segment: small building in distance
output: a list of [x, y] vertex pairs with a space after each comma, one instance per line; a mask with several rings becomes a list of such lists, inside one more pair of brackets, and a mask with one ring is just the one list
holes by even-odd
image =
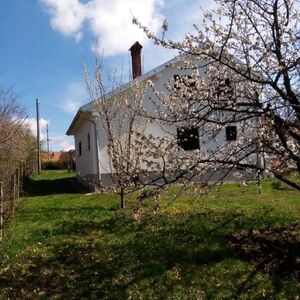
[[48, 152], [42, 152], [41, 155], [41, 160], [43, 167], [47, 169], [49, 166], [55, 167], [58, 169], [72, 169], [72, 163], [75, 158], [75, 150], [71, 150], [67, 151], [50, 151], [48, 155]]

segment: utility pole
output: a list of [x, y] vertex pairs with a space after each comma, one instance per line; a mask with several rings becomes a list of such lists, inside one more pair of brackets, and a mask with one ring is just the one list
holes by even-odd
[[46, 126], [47, 138], [47, 147], [48, 159], [48, 163], [50, 161], [50, 157], [49, 146], [49, 135], [48, 126], [48, 122]]
[[39, 102], [37, 98], [36, 101], [36, 110], [37, 126], [37, 158], [38, 174], [42, 173], [41, 172], [41, 161], [40, 144], [40, 134], [39, 117]]

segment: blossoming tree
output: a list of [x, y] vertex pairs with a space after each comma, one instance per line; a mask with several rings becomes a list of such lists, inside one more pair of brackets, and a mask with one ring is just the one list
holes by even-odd
[[[102, 138], [106, 147], [110, 167], [102, 166], [111, 177], [112, 185], [116, 190], [120, 197], [120, 204], [121, 208], [125, 208], [125, 198], [126, 194], [140, 189], [147, 185], [159, 186], [163, 186], [170, 182], [169, 174], [171, 170], [175, 175], [177, 166], [175, 162], [176, 155], [171, 155], [177, 152], [170, 150], [177, 146], [171, 135], [164, 134], [164, 137], [153, 133], [153, 121], [144, 116], [146, 101], [147, 103], [146, 91], [150, 88], [149, 82], [141, 81], [137, 79], [130, 82], [125, 86], [118, 83], [117, 77], [113, 74], [104, 75], [102, 61], [96, 56], [95, 71], [92, 78], [86, 68], [85, 73], [85, 79], [90, 98], [94, 104], [95, 111], [98, 117]], [[155, 124], [158, 128], [160, 124]]]
[[[224, 1], [216, 0], [218, 7], [216, 11], [204, 13], [203, 27], [194, 25], [196, 33], [192, 34], [188, 33], [182, 41], [176, 42], [166, 39], [167, 21], [163, 25], [163, 37], [156, 36], [136, 19], [132, 19], [155, 43], [167, 48], [180, 50], [185, 63], [181, 68], [189, 71], [189, 75], [178, 76], [170, 81], [167, 92], [152, 98], [156, 105], [156, 113], [147, 116], [168, 125], [174, 124], [185, 130], [199, 129], [198, 133], [200, 144], [212, 145], [203, 148], [200, 155], [191, 155], [188, 169], [203, 174], [203, 170], [251, 170], [256, 172], [258, 179], [268, 172], [278, 179], [299, 190], [300, 186], [298, 182], [287, 177], [284, 171], [293, 168], [300, 172], [300, 25], [299, 2], [292, 0], [230, 0]], [[225, 141], [220, 141], [222, 135], [226, 134]]]

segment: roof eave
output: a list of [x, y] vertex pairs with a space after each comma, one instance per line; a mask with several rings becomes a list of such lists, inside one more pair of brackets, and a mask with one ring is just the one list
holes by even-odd
[[80, 108], [79, 109], [76, 114], [72, 121], [72, 122], [69, 127], [66, 133], [66, 135], [71, 136], [69, 135], [74, 135], [74, 133], [72, 133], [72, 130], [80, 117], [80, 114], [83, 112], [82, 107]]

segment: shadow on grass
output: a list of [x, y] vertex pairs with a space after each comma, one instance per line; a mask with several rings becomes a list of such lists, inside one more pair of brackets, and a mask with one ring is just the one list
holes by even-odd
[[24, 197], [41, 196], [57, 194], [67, 194], [82, 193], [86, 193], [88, 190], [78, 183], [75, 178], [68, 178], [35, 180], [29, 178], [27, 182], [24, 187]]
[[139, 221], [133, 221], [130, 214], [116, 212], [113, 218], [100, 221], [65, 221], [58, 223], [52, 232], [53, 238], [51, 243], [35, 247], [8, 270], [2, 273], [0, 284], [4, 295], [13, 298], [37, 298], [41, 297], [52, 298], [81, 299], [135, 299], [139, 298], [146, 299], [229, 299], [240, 298], [259, 299], [263, 297], [272, 299], [278, 295], [292, 299], [300, 290], [284, 290], [284, 283], [279, 291], [274, 287], [271, 279], [255, 270], [250, 265], [235, 258], [229, 247], [229, 239], [235, 229], [254, 227], [268, 218], [264, 212], [249, 216], [240, 212], [219, 213], [211, 211], [191, 214], [184, 213], [173, 215], [158, 215], [154, 217], [147, 217]]

